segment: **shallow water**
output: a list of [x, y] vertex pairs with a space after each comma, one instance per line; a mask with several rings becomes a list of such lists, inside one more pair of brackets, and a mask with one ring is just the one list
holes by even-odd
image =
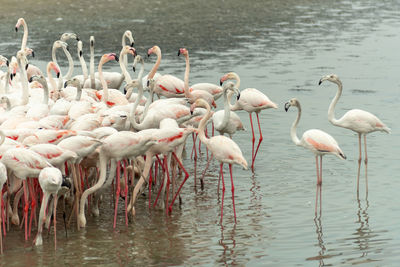
[[[225, 72], [234, 71], [241, 75], [242, 89], [255, 86], [280, 106], [278, 110], [264, 110], [260, 115], [264, 140], [260, 148], [254, 173], [234, 166], [235, 198], [238, 221], [234, 224], [228, 168], [225, 169], [226, 192], [223, 225], [219, 224], [220, 206], [217, 189], [219, 166], [215, 161], [208, 170], [204, 190], [194, 190], [194, 166], [189, 149], [184, 164], [191, 176], [182, 192], [183, 204], [168, 217], [162, 210], [148, 210], [145, 196], [139, 199], [136, 218], [125, 228], [121, 207], [116, 231], [112, 230], [112, 204], [104, 199], [99, 219], [88, 216], [88, 226], [80, 231], [70, 228], [66, 239], [61, 217], [58, 218], [58, 249], [54, 251], [52, 237], [44, 238], [44, 248], [32, 248], [31, 241], [25, 243], [23, 233], [15, 227], [5, 237], [5, 253], [1, 258], [0, 266], [97, 264], [104, 266], [127, 265], [189, 265], [304, 266], [327, 265], [341, 266], [364, 264], [370, 266], [397, 266], [400, 256], [398, 188], [399, 130], [397, 123], [399, 92], [398, 72], [400, 65], [398, 22], [400, 4], [396, 1], [253, 1], [233, 1], [168, 1], [168, 5], [161, 1], [98, 1], [97, 5], [71, 2], [29, 1], [22, 8], [11, 2], [2, 5], [7, 12], [1, 12], [1, 32], [0, 54], [10, 56], [19, 48], [22, 33], [13, 33], [18, 16], [27, 19], [30, 33], [28, 44], [38, 57], [29, 61], [42, 67], [50, 58], [51, 43], [66, 31], [78, 32], [88, 53], [88, 37], [95, 34], [97, 60], [103, 53], [119, 51], [122, 32], [128, 29], [133, 31], [138, 53], [144, 55], [148, 48], [156, 44], [161, 47], [164, 57], [159, 71], [183, 77], [185, 61], [175, 55], [180, 47], [188, 47], [191, 57], [191, 82], [217, 82]], [[392, 129], [392, 134], [374, 133], [368, 135], [368, 198], [365, 193], [364, 164], [361, 169], [360, 196], [356, 194], [358, 147], [357, 135], [348, 130], [332, 126], [327, 119], [327, 108], [337, 89], [335, 85], [327, 82], [318, 87], [319, 78], [335, 72], [343, 81], [344, 91], [336, 109], [336, 117], [353, 108], [365, 109], [375, 114]], [[330, 156], [323, 157], [322, 212], [315, 218], [316, 178], [314, 157], [310, 152], [291, 143], [289, 130], [296, 113], [294, 109], [284, 112], [283, 105], [294, 96], [301, 101], [303, 112], [298, 131], [299, 135], [307, 129], [320, 128], [334, 136], [347, 157], [346, 161]], [[247, 160], [251, 158], [251, 130], [247, 112], [238, 112], [248, 130], [234, 136]], [[201, 174], [206, 162], [205, 150], [197, 164], [197, 177]], [[150, 69], [156, 58], [146, 59], [146, 68]], [[117, 70], [117, 64], [108, 63], [108, 68]], [[76, 47], [71, 43], [73, 53]]]

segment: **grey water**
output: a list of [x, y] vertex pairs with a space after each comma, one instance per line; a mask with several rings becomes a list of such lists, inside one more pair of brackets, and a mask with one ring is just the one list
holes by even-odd
[[[233, 168], [237, 220], [234, 224], [229, 173], [225, 167], [226, 190], [223, 223], [219, 223], [221, 196], [217, 191], [219, 163], [213, 161], [207, 173], [204, 190], [194, 188], [195, 165], [190, 156], [190, 139], [184, 164], [191, 176], [183, 188], [181, 209], [177, 205], [168, 217], [163, 210], [147, 208], [147, 196], [142, 196], [137, 204], [137, 214], [127, 228], [124, 223], [123, 208], [119, 210], [116, 230], [112, 229], [113, 207], [110, 200], [103, 201], [99, 218], [88, 215], [87, 227], [79, 232], [71, 225], [66, 239], [61, 216], [58, 219], [57, 251], [53, 250], [53, 234], [45, 235], [43, 248], [32, 247], [32, 240], [25, 242], [23, 231], [14, 225], [4, 239], [4, 255], [0, 256], [0, 266], [79, 266], [84, 264], [102, 266], [327, 266], [398, 266], [400, 259], [399, 165], [399, 149], [400, 145], [398, 119], [400, 52], [400, 3], [396, 1], [348, 1], [295, 0], [241, 1], [142, 1], [43, 1], [2, 1], [0, 54], [9, 57], [19, 49], [22, 32], [15, 33], [14, 28], [19, 17], [24, 17], [29, 27], [28, 46], [35, 50], [36, 57], [29, 61], [43, 68], [50, 59], [52, 42], [68, 31], [76, 32], [84, 42], [85, 58], [89, 59], [88, 41], [91, 34], [95, 36], [96, 62], [103, 53], [119, 52], [124, 30], [132, 30], [138, 54], [145, 55], [148, 48], [158, 44], [164, 54], [159, 71], [183, 78], [185, 63], [177, 54], [179, 47], [187, 47], [191, 57], [191, 83], [204, 82], [218, 83], [223, 74], [233, 70], [241, 76], [241, 88], [256, 87], [280, 106], [277, 110], [265, 110], [259, 113], [263, 138], [253, 172], [237, 166]], [[364, 109], [376, 115], [392, 129], [391, 134], [377, 132], [368, 135], [368, 196], [365, 191], [365, 166], [361, 165], [360, 194], [355, 193], [358, 158], [358, 141], [356, 133], [331, 125], [327, 118], [328, 105], [337, 91], [336, 85], [327, 82], [317, 86], [321, 76], [336, 73], [343, 82], [344, 90], [336, 109], [337, 118], [352, 108]], [[302, 103], [303, 112], [297, 135], [311, 128], [320, 128], [333, 136], [347, 156], [347, 161], [329, 155], [324, 157], [321, 212], [315, 217], [316, 176], [314, 155], [291, 141], [289, 131], [296, 114], [295, 110], [284, 111], [284, 103], [295, 96]], [[233, 140], [238, 143], [247, 160], [251, 163], [251, 130], [248, 113], [241, 111], [240, 116], [247, 130], [234, 135]], [[205, 148], [197, 162], [196, 171], [198, 178], [206, 165]], [[150, 69], [155, 60], [154, 55], [146, 60], [146, 69]], [[105, 67], [118, 71], [117, 63], [107, 63]], [[72, 41], [70, 49], [76, 61], [76, 46]], [[67, 67], [66, 59], [60, 61], [64, 73]], [[75, 73], [79, 72], [79, 63], [75, 61]], [[219, 99], [218, 109], [224, 105]]]

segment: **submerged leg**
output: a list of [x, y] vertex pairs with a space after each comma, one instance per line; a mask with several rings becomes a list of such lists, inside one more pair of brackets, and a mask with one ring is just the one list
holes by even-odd
[[236, 212], [235, 207], [234, 192], [234, 185], [232, 171], [232, 164], [229, 164], [229, 168], [231, 179], [231, 186], [232, 198], [233, 208], [234, 214], [235, 224], [236, 222]]
[[172, 211], [172, 207], [176, 198], [179, 194], [181, 189], [186, 181], [188, 179], [189, 175], [188, 173], [179, 159], [176, 155], [175, 152], [172, 152], [172, 154], [175, 159], [181, 168], [185, 173], [185, 177], [177, 191], [168, 209], [170, 213]]
[[223, 164], [221, 161], [220, 166], [220, 171], [222, 179], [222, 193], [221, 210], [221, 217], [220, 222], [222, 225], [223, 215], [223, 208], [224, 200], [225, 186], [223, 174]]
[[254, 152], [255, 138], [253, 124], [252, 120], [252, 116], [250, 112], [249, 114], [250, 122], [251, 123], [252, 137], [252, 166], [253, 168]]
[[367, 151], [366, 134], [364, 136], [364, 142], [365, 158], [364, 160], [365, 164], [365, 171], [366, 187], [366, 196], [368, 196], [368, 179], [367, 168], [368, 160]]
[[362, 156], [361, 151], [361, 135], [359, 132], [358, 136], [359, 142], [359, 155], [358, 164], [357, 181], [357, 197], [359, 193], [359, 183], [360, 169]]

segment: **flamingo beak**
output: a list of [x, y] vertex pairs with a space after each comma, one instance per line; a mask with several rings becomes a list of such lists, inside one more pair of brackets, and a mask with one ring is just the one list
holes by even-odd
[[29, 65], [30, 64], [26, 64], [25, 69], [26, 71], [28, 69]]
[[135, 66], [132, 67], [134, 73], [136, 70]]
[[60, 76], [60, 72], [57, 72], [56, 75], [58, 79]]
[[116, 61], [119, 62], [119, 57], [116, 55], [114, 56]]
[[180, 50], [178, 50], [178, 54], [176, 55], [180, 56]]
[[240, 98], [240, 91], [237, 96], [237, 100], [241, 99]]
[[223, 82], [222, 78], [220, 81], [220, 86], [222, 86]]
[[82, 58], [83, 53], [81, 50], [79, 53], [80, 58], [81, 56]]
[[64, 88], [66, 88], [68, 84], [68, 82], [67, 80], [64, 84]]
[[16, 27], [15, 26], [15, 31], [18, 32], [18, 28]]
[[32, 51], [32, 56], [34, 59], [35, 56], [34, 51]]
[[134, 46], [134, 42], [132, 42], [131, 44], [132, 48]]
[[9, 62], [10, 61], [6, 60], [6, 66], [9, 67]]
[[91, 39], [90, 44], [93, 48], [94, 44], [94, 41], [92, 40]]
[[286, 112], [287, 112], [290, 106], [291, 106], [289, 102], [286, 102], [284, 106]]

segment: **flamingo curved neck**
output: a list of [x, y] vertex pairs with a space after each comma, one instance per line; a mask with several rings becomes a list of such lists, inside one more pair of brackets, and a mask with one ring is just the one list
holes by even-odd
[[157, 58], [156, 62], [148, 75], [148, 79], [152, 79], [157, 71], [158, 68], [161, 62], [162, 54], [161, 55], [161, 51], [158, 47], [155, 51], [156, 56], [157, 54]]
[[186, 98], [192, 98], [192, 94], [189, 91], [189, 81], [190, 67], [189, 56], [188, 51], [186, 55], [185, 53], [185, 59], [186, 65], [185, 69], [184, 82], [184, 93]]
[[74, 67], [74, 65], [72, 57], [68, 50], [64, 47], [63, 46], [63, 50], [66, 56], [67, 56], [69, 67], [68, 66], [68, 71], [65, 77], [65, 79], [69, 80], [70, 79], [71, 79], [73, 73]]
[[235, 87], [239, 89], [240, 87], [240, 77], [235, 73], [233, 73], [233, 77], [234, 75], [233, 79], [236, 81], [235, 86]]
[[207, 112], [201, 120], [199, 124], [198, 131], [198, 136], [200, 139], [204, 144], [208, 144], [209, 140], [205, 135], [205, 128], [207, 121], [211, 118], [212, 114], [211, 113], [211, 109], [209, 105], [206, 105], [206, 108]]
[[80, 83], [77, 83], [76, 89], [77, 87], [77, 92], [75, 100], [78, 101], [82, 100], [81, 99], [82, 93], [82, 87]]
[[50, 70], [50, 68], [48, 65], [47, 69], [47, 73], [48, 79], [51, 85], [53, 90], [55, 91], [57, 90], [57, 86], [55, 80], [54, 80]]
[[335, 118], [335, 114], [334, 110], [337, 103], [342, 93], [342, 84], [340, 81], [336, 84], [338, 85], [338, 89], [336, 94], [329, 107], [328, 112], [328, 120], [334, 125], [339, 125], [339, 121]]
[[300, 145], [300, 141], [298, 137], [297, 136], [297, 126], [301, 117], [301, 107], [299, 103], [297, 107], [298, 109], [298, 113], [296, 118], [291, 127], [291, 131], [290, 132], [291, 138], [294, 143], [299, 146]]
[[28, 35], [28, 28], [26, 23], [25, 20], [22, 20], [22, 25], [24, 29], [23, 37], [21, 45], [21, 50], [24, 51], [26, 47], [27, 43]]
[[11, 74], [10, 67], [8, 67], [7, 70], [6, 76], [4, 82], [4, 86], [2, 94], [3, 93], [8, 94], [9, 92], [9, 86], [10, 76]]
[[154, 84], [155, 86], [154, 82], [149, 88], [149, 95], [145, 104], [144, 111], [143, 110], [142, 121], [145, 118], [148, 112], [149, 107], [152, 102], [153, 102], [154, 90]]
[[229, 90], [225, 89], [224, 90], [223, 94], [224, 98], [224, 116], [221, 125], [218, 127], [222, 130], [226, 128], [230, 119], [230, 105], [227, 94], [228, 93], [227, 91]]
[[103, 60], [100, 60], [100, 62], [98, 66], [98, 70], [99, 78], [103, 88], [103, 94], [102, 101], [105, 103], [107, 103], [108, 99], [108, 88], [107, 83], [103, 76], [102, 68], [103, 64]]
[[29, 101], [29, 93], [27, 75], [25, 69], [25, 64], [24, 67], [20, 58], [17, 59], [18, 64], [21, 74], [21, 81], [23, 90], [22, 93], [22, 101], [20, 105], [27, 105]]
[[129, 73], [126, 68], [127, 66], [127, 53], [125, 49], [122, 49], [120, 53], [120, 58], [119, 62], [121, 70], [125, 78], [125, 82], [128, 83], [129, 83], [133, 80], [132, 79]]
[[132, 127], [136, 130], [142, 130], [146, 128], [144, 124], [142, 123], [138, 124], [135, 119], [136, 117], [135, 115], [137, 107], [138, 106], [141, 99], [142, 99], [143, 93], [143, 85], [141, 81], [143, 76], [144, 70], [144, 64], [142, 61], [141, 69], [138, 75], [138, 94], [134, 104], [131, 111], [131, 115], [130, 118]]

